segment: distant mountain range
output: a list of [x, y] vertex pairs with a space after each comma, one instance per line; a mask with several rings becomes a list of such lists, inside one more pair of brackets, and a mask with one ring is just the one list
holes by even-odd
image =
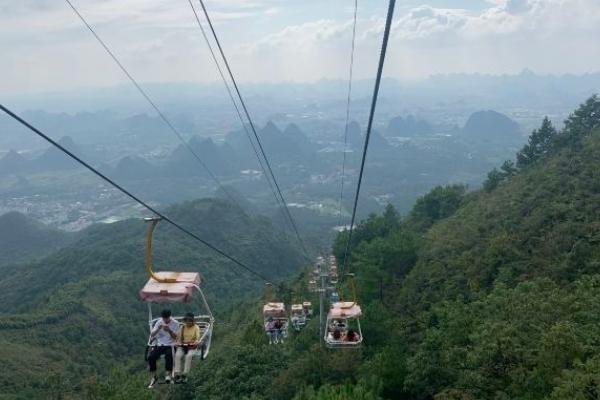
[[[531, 108], [548, 112], [559, 109], [570, 110], [583, 98], [595, 92], [600, 92], [600, 72], [580, 74], [546, 75], [538, 74], [528, 69], [518, 73], [497, 75], [476, 73], [466, 74], [441, 74], [417, 81], [401, 81], [387, 77], [382, 82], [380, 95], [382, 100], [390, 99], [389, 103], [381, 101], [377, 110], [398, 115], [401, 108], [408, 104], [418, 107], [460, 104], [470, 108], [471, 112], [481, 107], [503, 110], [507, 108]], [[139, 95], [127, 84], [112, 87], [94, 88], [73, 92], [7, 96], [6, 101], [22, 109], [43, 109], [54, 111], [80, 112], [84, 110], [115, 110], [139, 113], [146, 110], [146, 104], [141, 103]], [[261, 118], [266, 119], [269, 114], [280, 112], [289, 112], [289, 107], [308, 104], [315, 101], [322, 102], [328, 99], [346, 99], [347, 82], [343, 80], [321, 80], [313, 83], [251, 83], [242, 85], [242, 90]], [[167, 105], [166, 111], [196, 113], [201, 108], [212, 113], [216, 111], [231, 113], [231, 105], [220, 83], [166, 82], [162, 83], [144, 83], [145, 88]], [[367, 105], [368, 99], [372, 93], [373, 79], [364, 79], [353, 82], [353, 95], [355, 102]]]
[[434, 133], [434, 127], [429, 122], [419, 119], [418, 119], [411, 115], [407, 116], [409, 117], [404, 118], [400, 116], [391, 119], [385, 131], [385, 136], [413, 137], [416, 136], [430, 135]]
[[[46, 171], [65, 170], [74, 169], [79, 167], [77, 163], [54, 146], [47, 148], [39, 157], [31, 159], [27, 159], [14, 150], [10, 150], [4, 157], [0, 159], [0, 175], [13, 174], [19, 174]], [[85, 157], [81, 150], [74, 142], [72, 138], [66, 136], [57, 141], [58, 143], [68, 150], [80, 156]]]
[[[260, 155], [260, 148], [249, 127], [247, 132], [241, 129], [231, 132], [219, 144], [210, 138], [191, 137], [186, 146], [180, 144], [160, 163], [150, 161], [138, 155], [130, 155], [122, 158], [112, 166], [101, 164], [102, 171], [116, 178], [128, 180], [150, 179], [156, 177], [179, 177], [202, 176], [207, 177], [207, 171], [198, 163], [198, 159], [218, 176], [238, 177], [241, 170], [261, 170], [247, 135], [249, 134], [256, 150]], [[271, 164], [285, 175], [308, 172], [312, 173], [323, 172], [339, 161], [336, 157], [329, 159], [318, 150], [323, 146], [314, 142], [295, 124], [288, 124], [283, 130], [271, 121], [257, 131], [261, 145], [268, 156]], [[465, 140], [469, 145], [474, 141], [478, 142], [510, 144], [519, 143], [523, 140], [519, 125], [507, 116], [496, 111], [489, 110], [472, 113], [464, 126], [455, 132], [456, 140]], [[405, 117], [398, 116], [390, 120], [382, 136], [376, 129], [372, 132], [369, 156], [371, 160], [385, 159], [390, 161], [399, 156], [406, 159], [387, 139], [396, 137], [425, 138], [436, 134], [436, 127], [425, 120], [410, 115]], [[0, 161], [0, 174], [19, 174], [43, 171], [65, 170], [77, 168], [76, 164], [52, 146], [35, 159], [27, 159], [15, 151], [10, 151]], [[357, 165], [364, 140], [362, 129], [358, 123], [350, 121], [347, 131], [347, 148], [355, 153], [349, 159], [350, 165]], [[82, 149], [68, 136], [60, 139], [58, 143], [82, 156]]]

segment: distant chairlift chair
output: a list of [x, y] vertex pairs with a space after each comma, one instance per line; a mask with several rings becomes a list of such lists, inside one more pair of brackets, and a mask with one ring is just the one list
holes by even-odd
[[[270, 302], [263, 306], [263, 313], [265, 333], [269, 338], [271, 343], [277, 344], [283, 341], [283, 339], [287, 337], [288, 326], [289, 322], [286, 312], [284, 303]], [[271, 322], [280, 324], [280, 328], [276, 329], [271, 326]]]
[[291, 319], [292, 325], [297, 332], [306, 325], [306, 315], [302, 304], [293, 304], [291, 307]]

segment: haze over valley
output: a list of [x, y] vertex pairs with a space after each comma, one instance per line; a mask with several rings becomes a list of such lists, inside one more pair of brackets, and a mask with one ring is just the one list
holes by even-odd
[[[512, 76], [460, 75], [438, 76], [408, 85], [387, 79], [378, 110], [373, 143], [370, 150], [361, 215], [381, 210], [390, 202], [403, 212], [410, 208], [415, 199], [439, 184], [464, 183], [474, 189], [480, 186], [489, 170], [511, 156], [525, 143], [528, 131], [547, 114], [558, 126], [578, 101], [600, 86], [600, 74], [558, 77], [537, 75], [529, 71]], [[161, 206], [205, 196], [219, 195], [217, 186], [187, 148], [183, 146], [158, 116], [146, 110], [126, 87], [99, 90], [90, 97], [89, 92], [25, 97], [32, 105], [46, 99], [47, 109], [25, 110], [22, 115], [69, 149], [82, 156], [109, 176], [132, 187], [141, 197]], [[344, 112], [343, 81], [311, 84], [248, 85], [248, 102], [257, 121], [259, 134], [268, 153], [273, 155], [274, 170], [293, 209], [302, 209], [336, 222], [344, 142]], [[28, 213], [49, 224], [68, 230], [79, 230], [94, 222], [112, 222], [141, 212], [131, 202], [80, 168], [55, 149], [51, 149], [3, 115], [0, 120], [3, 134], [0, 143], [0, 212], [17, 211]], [[246, 135], [222, 89], [205, 85], [161, 84], [150, 87], [167, 106], [165, 111], [183, 137], [224, 184], [247, 199], [262, 212], [273, 214], [276, 206]], [[348, 129], [346, 187], [351, 188], [355, 183], [368, 106], [369, 81], [358, 81], [355, 90], [356, 97], [351, 104], [352, 116]], [[351, 195], [348, 191], [342, 212], [346, 219]], [[70, 112], [56, 112], [59, 105]]]

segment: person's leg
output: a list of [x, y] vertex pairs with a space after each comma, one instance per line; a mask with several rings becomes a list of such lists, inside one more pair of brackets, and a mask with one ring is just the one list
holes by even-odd
[[191, 365], [193, 356], [194, 356], [194, 352], [193, 350], [189, 350], [187, 354], [185, 356], [184, 375], [184, 376], [188, 375], [191, 369]]
[[156, 381], [157, 377], [156, 373], [157, 367], [157, 361], [161, 354], [161, 353], [158, 347], [156, 347], [151, 350], [147, 360], [149, 365], [149, 370], [151, 382], [150, 381], [150, 386], [151, 388]]
[[182, 359], [184, 355], [184, 351], [182, 347], [178, 347], [175, 353], [174, 368], [174, 374], [176, 379], [181, 373], [181, 369]]
[[173, 364], [173, 358], [174, 348], [170, 346], [164, 346], [163, 349], [164, 349], [165, 361], [165, 369], [167, 373], [166, 376], [170, 378], [172, 376]]

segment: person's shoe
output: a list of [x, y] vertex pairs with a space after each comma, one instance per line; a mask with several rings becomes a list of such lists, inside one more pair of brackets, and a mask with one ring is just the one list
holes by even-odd
[[181, 380], [181, 383], [186, 384], [188, 381], [188, 377], [185, 375], [184, 374]]
[[155, 375], [153, 378], [152, 376], [150, 383], [148, 387], [150, 389], [154, 388], [154, 387], [156, 384], [158, 380], [158, 379]]
[[175, 375], [174, 379], [174, 383], [176, 384], [181, 382], [181, 376], [179, 375]]
[[173, 383], [172, 379], [170, 374], [167, 374], [165, 377], [165, 382], [166, 384], [170, 384]]

